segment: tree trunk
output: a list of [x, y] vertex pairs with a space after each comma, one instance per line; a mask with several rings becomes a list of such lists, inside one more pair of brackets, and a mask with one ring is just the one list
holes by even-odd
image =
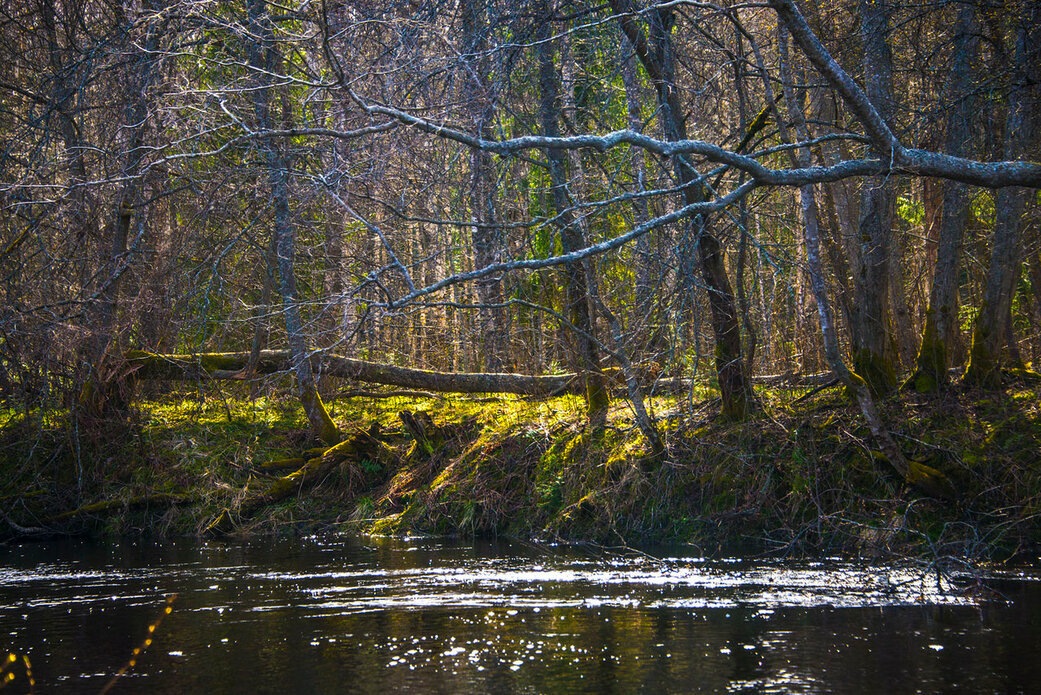
[[[700, 268], [709, 298], [712, 329], [715, 341], [715, 365], [721, 396], [722, 413], [726, 418], [739, 419], [747, 416], [754, 406], [754, 398], [746, 372], [742, 349], [740, 325], [733, 292], [724, 264], [724, 252], [718, 240], [712, 233], [707, 215], [698, 215], [691, 221], [695, 228]], [[628, 0], [611, 0], [611, 7], [617, 15], [621, 29], [630, 42], [656, 89], [661, 119], [667, 140], [676, 141], [686, 139], [686, 127], [674, 74], [671, 34], [674, 17], [671, 9], [659, 8], [647, 13], [651, 30], [650, 41], [634, 21], [635, 14]], [[685, 205], [706, 201], [705, 186], [697, 181], [698, 174], [684, 154], [672, 158], [677, 181], [683, 186]]]
[[849, 333], [850, 328], [855, 322], [854, 300], [850, 280], [852, 274], [849, 267], [849, 257], [845, 251], [842, 242], [842, 227], [836, 207], [836, 202], [832, 193], [833, 188], [827, 187], [823, 192], [827, 232], [821, 239], [828, 262], [836, 287], [837, 301]]
[[[747, 348], [745, 358], [745, 374], [749, 376], [753, 374], [758, 336], [751, 319], [749, 303], [747, 298], [745, 284], [745, 273], [747, 264], [749, 232], [748, 227], [750, 219], [747, 198], [742, 198], [738, 205], [738, 225], [740, 237], [736, 272], [738, 305], [747, 341]], [[738, 96], [739, 129], [743, 133], [742, 144], [750, 143], [753, 137], [748, 119], [748, 100], [745, 87], [745, 51], [741, 31], [735, 29], [735, 42], [738, 59], [735, 63], [735, 85]], [[740, 183], [744, 182], [743, 174], [739, 179]], [[739, 150], [746, 149], [739, 146]]]
[[[439, 372], [381, 364], [330, 354], [315, 356], [315, 361], [325, 376], [418, 390], [449, 393], [509, 393], [534, 396], [550, 396], [562, 394], [584, 394], [586, 390], [583, 376], [579, 374], [536, 376], [502, 373]], [[185, 379], [203, 376], [216, 379], [245, 379], [244, 368], [251, 363], [252, 352], [159, 355], [141, 351], [132, 351], [126, 354], [127, 366], [135, 379]], [[257, 356], [253, 364], [256, 375], [285, 373], [294, 369], [292, 351], [263, 350]]]
[[[661, 272], [651, 247], [654, 232], [639, 236], [635, 245], [636, 264], [634, 289], [636, 316], [645, 322], [646, 332], [642, 347], [653, 357], [663, 349], [663, 333], [658, 305], [655, 301], [655, 292], [660, 282], [655, 280], [655, 275]], [[628, 128], [636, 132], [643, 132], [644, 120], [642, 115], [640, 85], [634, 57], [630, 54], [623, 58], [620, 68], [626, 99]], [[632, 166], [636, 176], [635, 190], [642, 193], [645, 189], [646, 166], [644, 152], [636, 147], [632, 153]], [[651, 218], [647, 198], [640, 197], [633, 201], [633, 215], [635, 225], [641, 225]], [[632, 50], [631, 45], [624, 43], [627, 54]]]
[[[120, 387], [110, 380], [114, 373], [108, 359], [115, 332], [122, 276], [131, 265], [133, 254], [129, 247], [132, 226], [136, 218], [139, 237], [144, 233], [145, 221], [142, 211], [134, 212], [141, 198], [140, 170], [144, 155], [144, 139], [149, 126], [148, 93], [153, 81], [158, 45], [157, 27], [149, 21], [142, 46], [133, 48], [134, 65], [130, 70], [129, 97], [125, 108], [124, 125], [121, 131], [125, 138], [118, 149], [125, 154], [121, 174], [124, 183], [112, 212], [109, 228], [109, 246], [101, 261], [102, 271], [97, 274], [99, 285], [88, 300], [85, 310], [86, 322], [89, 333], [86, 354], [90, 367], [90, 374], [80, 396], [81, 404], [92, 417], [102, 416], [121, 396], [112, 390]], [[132, 20], [124, 18], [130, 26]]]
[[[996, 212], [992, 251], [983, 301], [974, 325], [969, 363], [965, 376], [966, 383], [987, 388], [1000, 387], [1000, 352], [1006, 337], [1006, 328], [1015, 284], [1020, 274], [1019, 243], [1020, 228], [1029, 188], [1007, 187], [997, 191], [995, 204]], [[1034, 3], [1018, 17], [1013, 77], [1009, 96], [1005, 132], [1005, 158], [1010, 161], [1027, 155], [1032, 135], [1032, 113], [1035, 101], [1036, 67], [1030, 60], [1041, 48], [1041, 5]]]
[[[861, 263], [855, 287], [859, 324], [855, 333], [854, 367], [875, 394], [889, 393], [896, 385], [896, 371], [892, 346], [893, 334], [889, 309], [889, 269], [894, 206], [892, 186], [885, 177], [867, 177], [862, 187], [859, 229]], [[887, 38], [891, 9], [888, 0], [861, 0], [862, 26], [861, 30], [864, 46], [864, 77], [867, 96], [886, 121], [890, 120], [893, 109], [892, 74], [892, 58]], [[886, 157], [891, 153], [881, 152], [879, 156]]]
[[[594, 334], [585, 269], [582, 262], [565, 263], [565, 292], [566, 314], [574, 329], [574, 338], [577, 344], [578, 367], [585, 374], [587, 410], [589, 425], [593, 430], [599, 430], [606, 424], [609, 396], [601, 369], [599, 353]], [[562, 150], [546, 149], [545, 153], [548, 159], [552, 190], [552, 198], [559, 227], [563, 253], [569, 253], [585, 246], [585, 235], [579, 222], [575, 219], [567, 189], [566, 157]], [[543, 134], [550, 137], [559, 137], [559, 78], [554, 61], [554, 43], [551, 39], [549, 24], [544, 22], [539, 28], [538, 37], [540, 42], [538, 48], [540, 99], [539, 117]], [[549, 17], [549, 8], [545, 7], [544, 17]]]
[[[957, 329], [957, 312], [958, 271], [962, 244], [969, 211], [968, 186], [959, 182], [943, 182], [942, 202], [940, 208], [939, 242], [920, 349], [916, 360], [915, 371], [907, 383], [921, 393], [944, 388], [948, 383], [949, 345], [953, 334]], [[951, 112], [947, 126], [945, 148], [948, 154], [961, 157], [966, 154], [971, 133], [973, 72], [972, 63], [977, 50], [974, 10], [970, 4], [960, 5], [955, 31], [952, 61], [949, 81], [953, 99], [957, 100], [957, 107]]]
[[[276, 144], [270, 140], [261, 140], [268, 172], [268, 181], [274, 215], [275, 254], [279, 280], [279, 286], [292, 368], [296, 377], [298, 394], [315, 436], [326, 443], [334, 444], [342, 438], [319, 395], [308, 352], [307, 340], [303, 332], [302, 318], [297, 300], [297, 287], [294, 263], [295, 249], [295, 237], [289, 206], [288, 167]], [[265, 84], [254, 92], [254, 109], [258, 127], [262, 130], [271, 130], [270, 99], [270, 88], [267, 83], [280, 62], [275, 45], [265, 0], [251, 0], [249, 8], [251, 34], [254, 38], [249, 47], [249, 65], [259, 72]]]
[[70, 71], [66, 48], [61, 47], [58, 37], [54, 0], [44, 0], [41, 4], [41, 17], [48, 46], [48, 55], [51, 72], [56, 79], [51, 99], [68, 162], [69, 176], [69, 195], [73, 237], [69, 257], [78, 258], [77, 278], [80, 292], [87, 290], [88, 278], [88, 265], [86, 261], [86, 248], [93, 241], [99, 238], [98, 226], [88, 193], [89, 187], [84, 185], [88, 180], [85, 155], [87, 148], [83, 146], [80, 130], [83, 125], [76, 120], [77, 86], [77, 71]]
[[[488, 4], [479, 0], [465, 0], [461, 5], [463, 42], [463, 102], [469, 105], [474, 133], [485, 139], [492, 139], [494, 135], [492, 127], [495, 108], [495, 90], [489, 78], [490, 66], [486, 56], [488, 23], [487, 18]], [[501, 231], [497, 226], [495, 205], [496, 185], [495, 170], [491, 153], [475, 148], [470, 156], [470, 181], [468, 205], [472, 222], [471, 233], [475, 267], [484, 267], [500, 261], [502, 244]], [[507, 356], [507, 335], [500, 276], [492, 273], [477, 280], [479, 357], [486, 371], [500, 371], [505, 367]]]
[[1041, 363], [1041, 254], [1035, 251], [1031, 256], [1028, 265], [1028, 269], [1032, 294], [1032, 313], [1034, 328], [1032, 332], [1031, 346], [1032, 366], [1034, 370], [1038, 370]]
[[[807, 271], [816, 301], [823, 340], [825, 357], [836, 378], [844, 385], [857, 402], [874, 440], [890, 464], [906, 481], [933, 496], [947, 498], [955, 496], [952, 485], [942, 473], [920, 463], [908, 461], [883, 423], [870, 388], [865, 380], [846, 366], [841, 354], [829, 301], [821, 261], [818, 209], [813, 185], [804, 185], [799, 188], [803, 238], [806, 251]], [[797, 109], [786, 59], [787, 50], [784, 31], [781, 27], [782, 83], [790, 113], [799, 139], [805, 141], [809, 138], [802, 110]], [[809, 148], [799, 148], [799, 164], [807, 167], [811, 161]]]

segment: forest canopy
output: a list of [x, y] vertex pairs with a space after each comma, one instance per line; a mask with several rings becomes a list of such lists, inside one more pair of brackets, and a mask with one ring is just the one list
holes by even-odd
[[136, 380], [196, 375], [253, 381], [290, 372], [315, 437], [331, 445], [344, 439], [320, 396], [329, 377], [444, 391], [584, 394], [589, 428], [602, 428], [612, 398], [629, 402], [640, 432], [658, 453], [668, 445], [645, 399], [701, 381], [718, 389], [720, 415], [738, 421], [757, 412], [762, 381], [827, 373], [857, 402], [879, 450], [909, 480], [915, 474], [878, 414], [875, 402], [901, 388], [933, 393], [959, 382], [994, 389], [1010, 378], [1031, 378], [1041, 350], [1041, 257], [1039, 251], [1041, 4], [1030, 2], [765, 2], [506, 0], [30, 0], [0, 8], [0, 392], [11, 402], [65, 407], [84, 422], [120, 416]]

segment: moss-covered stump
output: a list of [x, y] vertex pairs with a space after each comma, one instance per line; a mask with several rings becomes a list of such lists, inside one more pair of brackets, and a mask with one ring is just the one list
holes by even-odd
[[993, 343], [989, 334], [978, 323], [973, 333], [968, 365], [963, 378], [964, 383], [968, 386], [984, 389], [996, 390], [1002, 387], [1002, 378], [999, 351]]
[[953, 501], [958, 498], [958, 492], [951, 480], [942, 472], [923, 463], [913, 460], [908, 462], [910, 466], [905, 477], [907, 482], [932, 497], [940, 500]]

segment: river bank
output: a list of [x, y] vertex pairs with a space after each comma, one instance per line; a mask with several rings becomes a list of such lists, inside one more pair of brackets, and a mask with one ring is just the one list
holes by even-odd
[[961, 390], [938, 396], [900, 395], [882, 403], [884, 415], [907, 457], [944, 473], [954, 486], [949, 499], [930, 499], [898, 477], [866, 444], [867, 434], [854, 406], [835, 388], [795, 403], [792, 391], [765, 391], [762, 414], [738, 424], [711, 417], [710, 391], [650, 402], [669, 445], [665, 457], [652, 457], [624, 405], [613, 408], [607, 429], [595, 435], [583, 430], [583, 403], [572, 395], [549, 399], [401, 396], [373, 393], [329, 400], [331, 414], [350, 439], [337, 457], [323, 457], [306, 435], [306, 417], [290, 399], [271, 396], [251, 398], [245, 388], [215, 393], [184, 392], [139, 400], [124, 424], [98, 427], [77, 437], [61, 412], [3, 412], [0, 462], [6, 536], [67, 534], [254, 535], [336, 530], [375, 534], [505, 535], [546, 540], [579, 540], [614, 545], [660, 542], [690, 543], [707, 551], [738, 541], [766, 550], [880, 555], [913, 552], [976, 558], [1005, 557], [1041, 546], [1041, 395], [1037, 388], [1015, 388], [1002, 393]]

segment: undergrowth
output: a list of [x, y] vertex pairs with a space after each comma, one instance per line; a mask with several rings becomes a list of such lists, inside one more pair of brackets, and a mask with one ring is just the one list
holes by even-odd
[[[1041, 410], [1037, 388], [1005, 392], [955, 391], [937, 396], [903, 395], [882, 403], [885, 417], [907, 457], [942, 471], [956, 484], [958, 499], [944, 502], [924, 497], [898, 478], [871, 447], [855, 408], [835, 389], [793, 405], [789, 393], [763, 392], [764, 412], [738, 424], [713, 417], [682, 399], [662, 398], [651, 402], [669, 448], [665, 458], [651, 457], [625, 406], [615, 406], [603, 432], [584, 429], [584, 403], [578, 398], [330, 398], [330, 413], [344, 432], [368, 430], [385, 445], [386, 456], [347, 460], [311, 486], [241, 522], [236, 533], [266, 533], [321, 528], [370, 533], [502, 534], [550, 540], [583, 540], [614, 544], [666, 541], [692, 543], [710, 552], [738, 540], [766, 550], [875, 553], [919, 551], [983, 558], [1036, 549], [1041, 536]], [[199, 534], [219, 514], [269, 486], [272, 477], [292, 471], [269, 467], [282, 460], [293, 466], [313, 455], [304, 414], [289, 397], [250, 398], [245, 389], [203, 398], [190, 391], [139, 402], [124, 422], [77, 433], [62, 411], [0, 411], [0, 500], [10, 527], [65, 532]], [[425, 413], [440, 434], [432, 453], [416, 447], [398, 412]]]

